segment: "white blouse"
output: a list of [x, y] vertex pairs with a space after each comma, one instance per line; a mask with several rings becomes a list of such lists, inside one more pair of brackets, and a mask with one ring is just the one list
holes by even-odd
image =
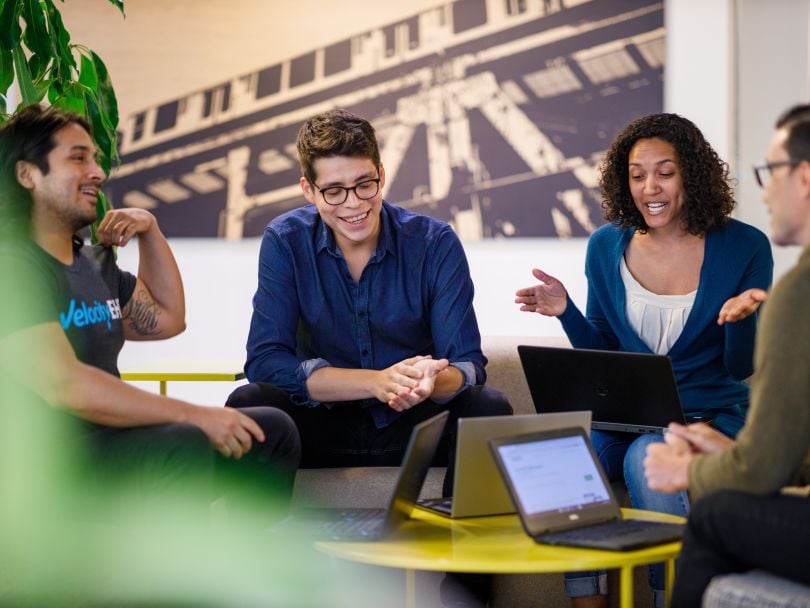
[[659, 354], [667, 354], [681, 334], [695, 300], [696, 290], [684, 295], [658, 295], [644, 288], [631, 274], [622, 256], [620, 264], [620, 271], [626, 294], [626, 315], [630, 325], [653, 352]]

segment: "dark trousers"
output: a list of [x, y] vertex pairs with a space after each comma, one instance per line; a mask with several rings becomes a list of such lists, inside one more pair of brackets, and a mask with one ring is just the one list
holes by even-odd
[[[252, 449], [239, 460], [225, 458], [215, 450], [202, 430], [190, 424], [169, 424], [127, 428], [116, 428], [94, 425], [85, 428], [78, 438], [79, 448], [86, 458], [83, 468], [88, 479], [100, 481], [108, 489], [118, 486], [133, 490], [147, 501], [160, 501], [167, 497], [198, 497], [211, 499], [225, 495], [236, 504], [243, 500], [265, 503], [281, 514], [288, 506], [295, 474], [300, 458], [300, 442], [295, 424], [286, 414], [274, 408], [256, 407], [241, 411], [254, 419], [264, 432], [265, 442], [254, 441]], [[207, 501], [200, 501], [203, 509], [207, 509]]]
[[734, 491], [720, 491], [703, 497], [692, 507], [683, 541], [683, 549], [678, 563], [672, 603], [673, 608], [699, 606], [704, 592], [713, 577], [720, 575], [757, 569], [810, 585], [810, 498], [778, 495], [756, 496]]
[[501, 392], [487, 386], [472, 386], [448, 402], [440, 404], [427, 400], [406, 411], [389, 426], [377, 428], [368, 412], [355, 403], [338, 404], [331, 408], [320, 406], [312, 408], [293, 404], [285, 392], [268, 383], [256, 382], [238, 388], [228, 397], [227, 406], [241, 408], [259, 405], [269, 405], [283, 410], [293, 419], [301, 436], [302, 448], [301, 468], [368, 466], [397, 466], [401, 463], [413, 426], [447, 409], [450, 413], [435, 464], [448, 466], [443, 488], [444, 495], [448, 496], [452, 494], [457, 422], [460, 417], [510, 415], [513, 409]]

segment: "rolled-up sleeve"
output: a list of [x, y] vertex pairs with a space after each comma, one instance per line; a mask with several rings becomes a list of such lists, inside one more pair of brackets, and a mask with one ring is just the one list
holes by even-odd
[[484, 384], [486, 380], [486, 360], [481, 349], [480, 333], [473, 307], [474, 288], [463, 248], [456, 234], [448, 226], [436, 240], [433, 250], [428, 252], [431, 300], [430, 313], [431, 330], [437, 356], [448, 359], [451, 365], [459, 369], [465, 377], [465, 383], [456, 394], [471, 385]]

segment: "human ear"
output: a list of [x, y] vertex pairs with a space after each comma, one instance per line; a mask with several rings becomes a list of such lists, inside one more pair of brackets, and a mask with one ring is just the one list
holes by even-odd
[[305, 198], [309, 203], [315, 204], [315, 194], [312, 187], [310, 183], [306, 178], [302, 176], [299, 181], [299, 184], [303, 192]]
[[15, 176], [19, 184], [24, 188], [28, 190], [33, 189], [34, 185], [33, 172], [35, 168], [33, 164], [27, 161], [17, 161], [15, 165]]

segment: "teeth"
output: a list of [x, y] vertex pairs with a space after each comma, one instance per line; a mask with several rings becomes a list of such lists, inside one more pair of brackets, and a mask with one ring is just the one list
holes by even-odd
[[650, 214], [655, 215], [663, 211], [667, 204], [666, 202], [647, 202], [646, 205]]
[[357, 223], [365, 219], [367, 216], [369, 212], [368, 211], [359, 215], [348, 218], [341, 218], [345, 221], [351, 223]]

